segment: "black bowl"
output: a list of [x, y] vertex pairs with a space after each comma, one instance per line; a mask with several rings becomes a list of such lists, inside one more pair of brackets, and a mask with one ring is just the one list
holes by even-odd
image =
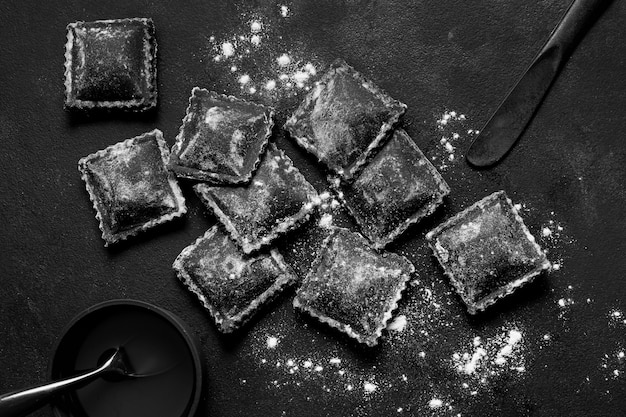
[[91, 307], [74, 318], [57, 343], [50, 366], [51, 379], [56, 380], [69, 377], [98, 366], [112, 349], [123, 346], [134, 373], [151, 375], [139, 378], [101, 378], [84, 387], [60, 397], [53, 403], [54, 414], [58, 417], [186, 417], [193, 416], [200, 400], [202, 381], [202, 363], [196, 339], [180, 319], [166, 310], [144, 302], [133, 300], [111, 300]]

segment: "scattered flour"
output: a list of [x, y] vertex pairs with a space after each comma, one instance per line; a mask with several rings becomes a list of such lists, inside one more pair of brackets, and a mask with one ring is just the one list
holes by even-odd
[[214, 73], [221, 71], [225, 78], [233, 77], [239, 83], [240, 94], [260, 97], [272, 101], [308, 91], [317, 79], [318, 68], [323, 67], [314, 57], [301, 51], [282, 36], [282, 27], [292, 14], [288, 5], [279, 5], [279, 17], [254, 13], [242, 13], [239, 28], [236, 32], [219, 38], [215, 34], [209, 37], [208, 54], [211, 58], [210, 70]]
[[228, 58], [233, 56], [235, 52], [233, 44], [227, 41], [221, 44], [221, 52], [223, 57]]
[[622, 325], [626, 325], [626, 316], [622, 310], [617, 309], [613, 309], [608, 313], [609, 319], [609, 324], [612, 326]]
[[291, 62], [291, 59], [289, 55], [287, 54], [281, 54], [276, 60], [276, 61], [280, 67], [284, 67], [288, 66]]
[[600, 368], [604, 373], [604, 380], [606, 381], [615, 380], [619, 378], [624, 378], [626, 375], [626, 349], [619, 347], [612, 352], [605, 354], [602, 359]]
[[565, 229], [563, 224], [555, 219], [555, 214], [552, 210], [550, 213], [550, 218], [547, 222], [542, 225], [541, 230], [541, 241], [544, 245], [553, 246], [562, 243], [573, 243], [573, 240], [567, 237], [564, 232]]
[[[574, 286], [570, 285], [567, 285], [564, 290], [561, 290], [561, 297], [557, 300], [555, 302], [558, 308], [558, 317], [560, 320], [567, 321], [569, 320], [571, 315], [573, 306], [580, 304], [575, 301], [574, 296]], [[586, 303], [589, 304], [593, 301], [591, 299], [587, 299]]]
[[461, 351], [455, 352], [452, 356], [452, 364], [458, 373], [468, 376], [482, 383], [486, 383], [490, 377], [499, 375], [506, 371], [525, 372], [525, 361], [523, 345], [523, 334], [518, 328], [514, 328], [507, 330], [503, 328], [503, 333], [491, 338], [486, 339], [479, 337], [474, 337], [471, 344], [473, 348], [469, 351]]
[[268, 349], [275, 349], [277, 346], [279, 342], [279, 341], [276, 337], [272, 336], [268, 336], [266, 340], [266, 344]]
[[437, 128], [440, 135], [438, 154], [431, 157], [432, 162], [436, 165], [439, 170], [444, 171], [459, 161], [463, 159], [464, 155], [458, 153], [458, 149], [464, 149], [480, 131], [466, 128], [467, 115], [454, 111], [445, 111], [436, 122]]
[[378, 386], [375, 384], [368, 381], [363, 384], [364, 391], [367, 393], [371, 393], [377, 390]]
[[333, 218], [332, 214], [328, 213], [324, 213], [320, 218], [319, 222], [318, 223], [319, 227], [325, 228], [329, 228], [332, 227], [333, 222]]
[[402, 332], [405, 328], [407, 324], [407, 319], [405, 315], [398, 315], [393, 321], [388, 324], [387, 328], [389, 331]]
[[562, 269], [564, 261], [562, 257], [558, 254], [562, 252], [565, 245], [574, 243], [575, 241], [567, 235], [564, 224], [556, 219], [554, 211], [549, 212], [549, 219], [541, 226], [541, 230], [538, 242], [547, 253], [552, 264], [551, 271], [558, 271]]
[[443, 401], [437, 398], [434, 398], [429, 401], [428, 406], [432, 409], [437, 409], [442, 407], [443, 405]]

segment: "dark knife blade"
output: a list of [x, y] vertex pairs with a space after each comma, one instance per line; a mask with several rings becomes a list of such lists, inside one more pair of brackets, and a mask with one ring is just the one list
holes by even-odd
[[606, 7], [613, 0], [575, 0], [570, 6], [542, 49], [526, 71], [506, 97], [472, 143], [466, 155], [467, 162], [476, 167], [489, 167], [500, 161], [508, 152], [523, 133], [546, 95], [553, 82], [580, 40]]

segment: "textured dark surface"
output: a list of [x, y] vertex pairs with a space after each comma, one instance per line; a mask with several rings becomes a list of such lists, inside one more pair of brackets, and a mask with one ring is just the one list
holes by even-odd
[[[190, 208], [188, 215], [116, 247], [105, 249], [89, 199], [77, 170], [78, 159], [106, 146], [159, 127], [171, 146], [179, 129], [191, 89], [196, 85], [228, 94], [240, 94], [239, 85], [226, 66], [213, 62], [208, 36], [225, 37], [242, 30], [242, 15], [263, 14], [279, 19], [277, 2], [267, 0], [170, 2], [143, 0], [99, 2], [27, 0], [0, 4], [0, 92], [0, 222], [0, 393], [46, 380], [52, 345], [71, 318], [86, 307], [111, 298], [137, 298], [171, 310], [195, 329], [204, 347], [207, 382], [198, 416], [269, 416], [382, 415], [429, 415], [428, 401], [436, 395], [451, 403], [453, 409], [439, 408], [437, 415], [492, 416], [614, 416], [626, 413], [626, 369], [612, 355], [626, 345], [624, 324], [609, 325], [609, 310], [626, 308], [626, 218], [626, 149], [623, 132], [626, 128], [626, 2], [616, 0], [584, 39], [560, 75], [523, 138], [501, 164], [488, 171], [473, 171], [461, 162], [442, 173], [452, 190], [449, 200], [433, 219], [411, 230], [389, 249], [405, 254], [416, 266], [420, 280], [441, 300], [449, 300], [450, 324], [425, 338], [418, 332], [385, 341], [375, 350], [363, 350], [343, 338], [294, 314], [289, 292], [234, 338], [221, 336], [199, 302], [178, 281], [170, 265], [178, 254], [214, 223], [185, 181], [182, 185]], [[438, 154], [441, 135], [434, 122], [446, 110], [461, 111], [471, 116], [466, 128], [479, 129], [542, 45], [570, 1], [564, 0], [407, 1], [295, 0], [287, 3], [292, 16], [274, 27], [282, 42], [327, 65], [339, 56], [408, 106], [404, 127], [428, 157]], [[553, 248], [549, 256], [562, 259], [564, 267], [475, 318], [466, 315], [423, 240], [424, 231], [497, 189], [505, 189], [512, 200], [534, 208], [523, 216], [535, 236], [552, 213], [565, 227], [569, 243]], [[158, 104], [156, 111], [141, 115], [76, 115], [63, 112], [63, 74], [65, 27], [69, 22], [122, 17], [153, 17], [158, 41]], [[459, 335], [486, 335], [511, 322], [525, 329], [526, 371], [522, 376], [505, 376], [479, 388], [476, 396], [461, 392], [456, 373], [444, 363], [457, 348]], [[353, 375], [376, 375], [380, 389], [368, 397], [360, 386], [347, 393], [335, 374], [294, 384], [285, 370], [261, 365], [261, 358], [275, 359], [279, 352], [300, 357], [341, 357]], [[276, 129], [277, 143], [321, 192], [324, 175], [313, 166], [313, 160]], [[275, 103], [279, 127], [298, 104], [302, 96], [282, 98]], [[399, 310], [410, 317], [410, 307], [431, 305], [415, 301], [421, 293], [412, 286]], [[571, 296], [576, 302], [562, 319], [557, 300]], [[265, 337], [281, 335], [280, 350], [265, 350]], [[545, 332], [553, 336], [546, 346], [537, 342]], [[603, 368], [604, 355], [611, 355], [608, 369]], [[52, 416], [47, 407], [34, 415]], [[612, 369], [622, 369], [622, 376], [614, 377]], [[409, 383], [401, 383], [399, 375], [407, 375]], [[426, 361], [416, 353], [427, 351]], [[417, 320], [407, 330], [421, 326]]]

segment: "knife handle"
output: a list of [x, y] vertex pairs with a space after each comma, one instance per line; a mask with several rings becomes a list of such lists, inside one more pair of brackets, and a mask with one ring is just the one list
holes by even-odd
[[551, 35], [539, 54], [539, 57], [543, 55], [549, 50], [556, 47], [559, 51], [561, 55], [560, 64], [564, 64], [582, 38], [612, 0], [574, 0], [569, 7], [563, 16], [559, 24], [556, 26]]

